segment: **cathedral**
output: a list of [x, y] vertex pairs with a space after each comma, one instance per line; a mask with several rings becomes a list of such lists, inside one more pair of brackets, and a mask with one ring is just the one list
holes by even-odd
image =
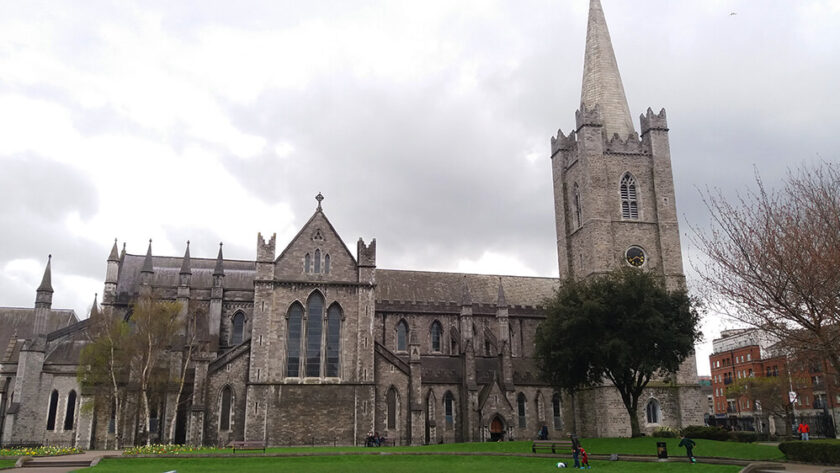
[[[146, 254], [128, 254], [115, 243], [107, 260], [101, 304], [94, 303], [92, 316], [130, 317], [133, 302], [144, 293], [182, 304], [184, 310], [201, 309], [198, 351], [192, 356], [182, 394], [170, 387], [152, 406], [151, 441], [223, 446], [234, 440], [263, 441], [270, 445], [364, 445], [368, 432], [376, 432], [397, 445], [530, 439], [545, 425], [554, 439], [573, 431], [582, 436], [630, 436], [630, 423], [617, 391], [607, 384], [568, 395], [541, 381], [534, 360], [534, 337], [544, 315], [543, 304], [566, 277], [585, 278], [625, 264], [660, 272], [672, 288], [684, 285], [666, 114], [648, 109], [641, 117], [638, 132], [632, 121], [600, 1], [590, 0], [581, 100], [572, 131], [551, 137], [550, 160], [554, 187], [559, 279], [387, 269], [377, 267], [376, 240], [348, 246], [329, 220], [319, 193], [313, 214], [291, 241], [278, 243], [275, 236], [256, 235], [254, 260], [225, 260], [221, 245], [217, 257], [192, 257], [188, 242], [183, 256], [154, 255], [151, 243]], [[42, 444], [103, 448], [115, 445], [114, 408], [78, 384], [77, 375], [80, 352], [89, 341], [89, 317], [81, 321], [72, 311], [52, 308], [51, 266], [48, 262], [32, 309], [0, 308], [0, 439], [3, 445]], [[640, 403], [639, 419], [643, 432], [703, 423], [703, 403], [692, 355], [678, 372], [651, 381]], [[145, 441], [135, 388], [134, 400], [123, 403], [119, 428], [124, 445]], [[184, 350], [174, 347], [167, 363], [177, 364]], [[176, 418], [174, 437], [167, 427]]]

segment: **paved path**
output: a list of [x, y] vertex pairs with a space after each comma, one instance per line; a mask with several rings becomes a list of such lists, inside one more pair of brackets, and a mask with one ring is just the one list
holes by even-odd
[[65, 473], [78, 470], [81, 466], [64, 466], [63, 463], [70, 462], [86, 462], [90, 463], [94, 458], [104, 456], [118, 456], [123, 453], [120, 451], [114, 451], [92, 450], [81, 454], [67, 455], [48, 457], [39, 457], [33, 460], [40, 464], [47, 465], [51, 463], [57, 464], [54, 466], [44, 466], [24, 468], [17, 468], [2, 470], [4, 473], [11, 472], [20, 473], [18, 472], [35, 473]]

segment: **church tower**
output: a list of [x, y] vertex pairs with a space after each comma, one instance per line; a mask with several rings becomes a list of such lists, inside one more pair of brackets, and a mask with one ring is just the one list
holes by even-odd
[[566, 136], [560, 130], [551, 142], [559, 271], [561, 279], [572, 277], [578, 278], [606, 272], [620, 265], [641, 267], [663, 273], [670, 288], [680, 287], [684, 282], [665, 109], [656, 114], [650, 108], [640, 119], [640, 136], [634, 128], [600, 0], [591, 0], [587, 32], [580, 108], [576, 113], [576, 127]]

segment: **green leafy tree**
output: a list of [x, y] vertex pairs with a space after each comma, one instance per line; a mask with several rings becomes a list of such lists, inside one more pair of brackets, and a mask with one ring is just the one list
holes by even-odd
[[694, 349], [694, 345], [700, 338], [698, 305], [684, 290], [668, 291], [661, 276], [650, 272], [627, 267], [584, 280], [567, 280], [547, 303], [546, 317], [537, 333], [536, 344], [537, 363], [545, 380], [555, 386], [572, 393], [581, 389], [600, 385], [607, 379], [618, 391], [629, 416], [633, 437], [641, 435], [637, 414], [640, 395], [656, 373], [674, 373]]

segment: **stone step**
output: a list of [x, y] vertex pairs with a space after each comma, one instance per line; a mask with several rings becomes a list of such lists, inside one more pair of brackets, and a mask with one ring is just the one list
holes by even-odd
[[35, 459], [24, 463], [21, 467], [28, 468], [85, 468], [91, 466], [91, 460], [39, 460]]

